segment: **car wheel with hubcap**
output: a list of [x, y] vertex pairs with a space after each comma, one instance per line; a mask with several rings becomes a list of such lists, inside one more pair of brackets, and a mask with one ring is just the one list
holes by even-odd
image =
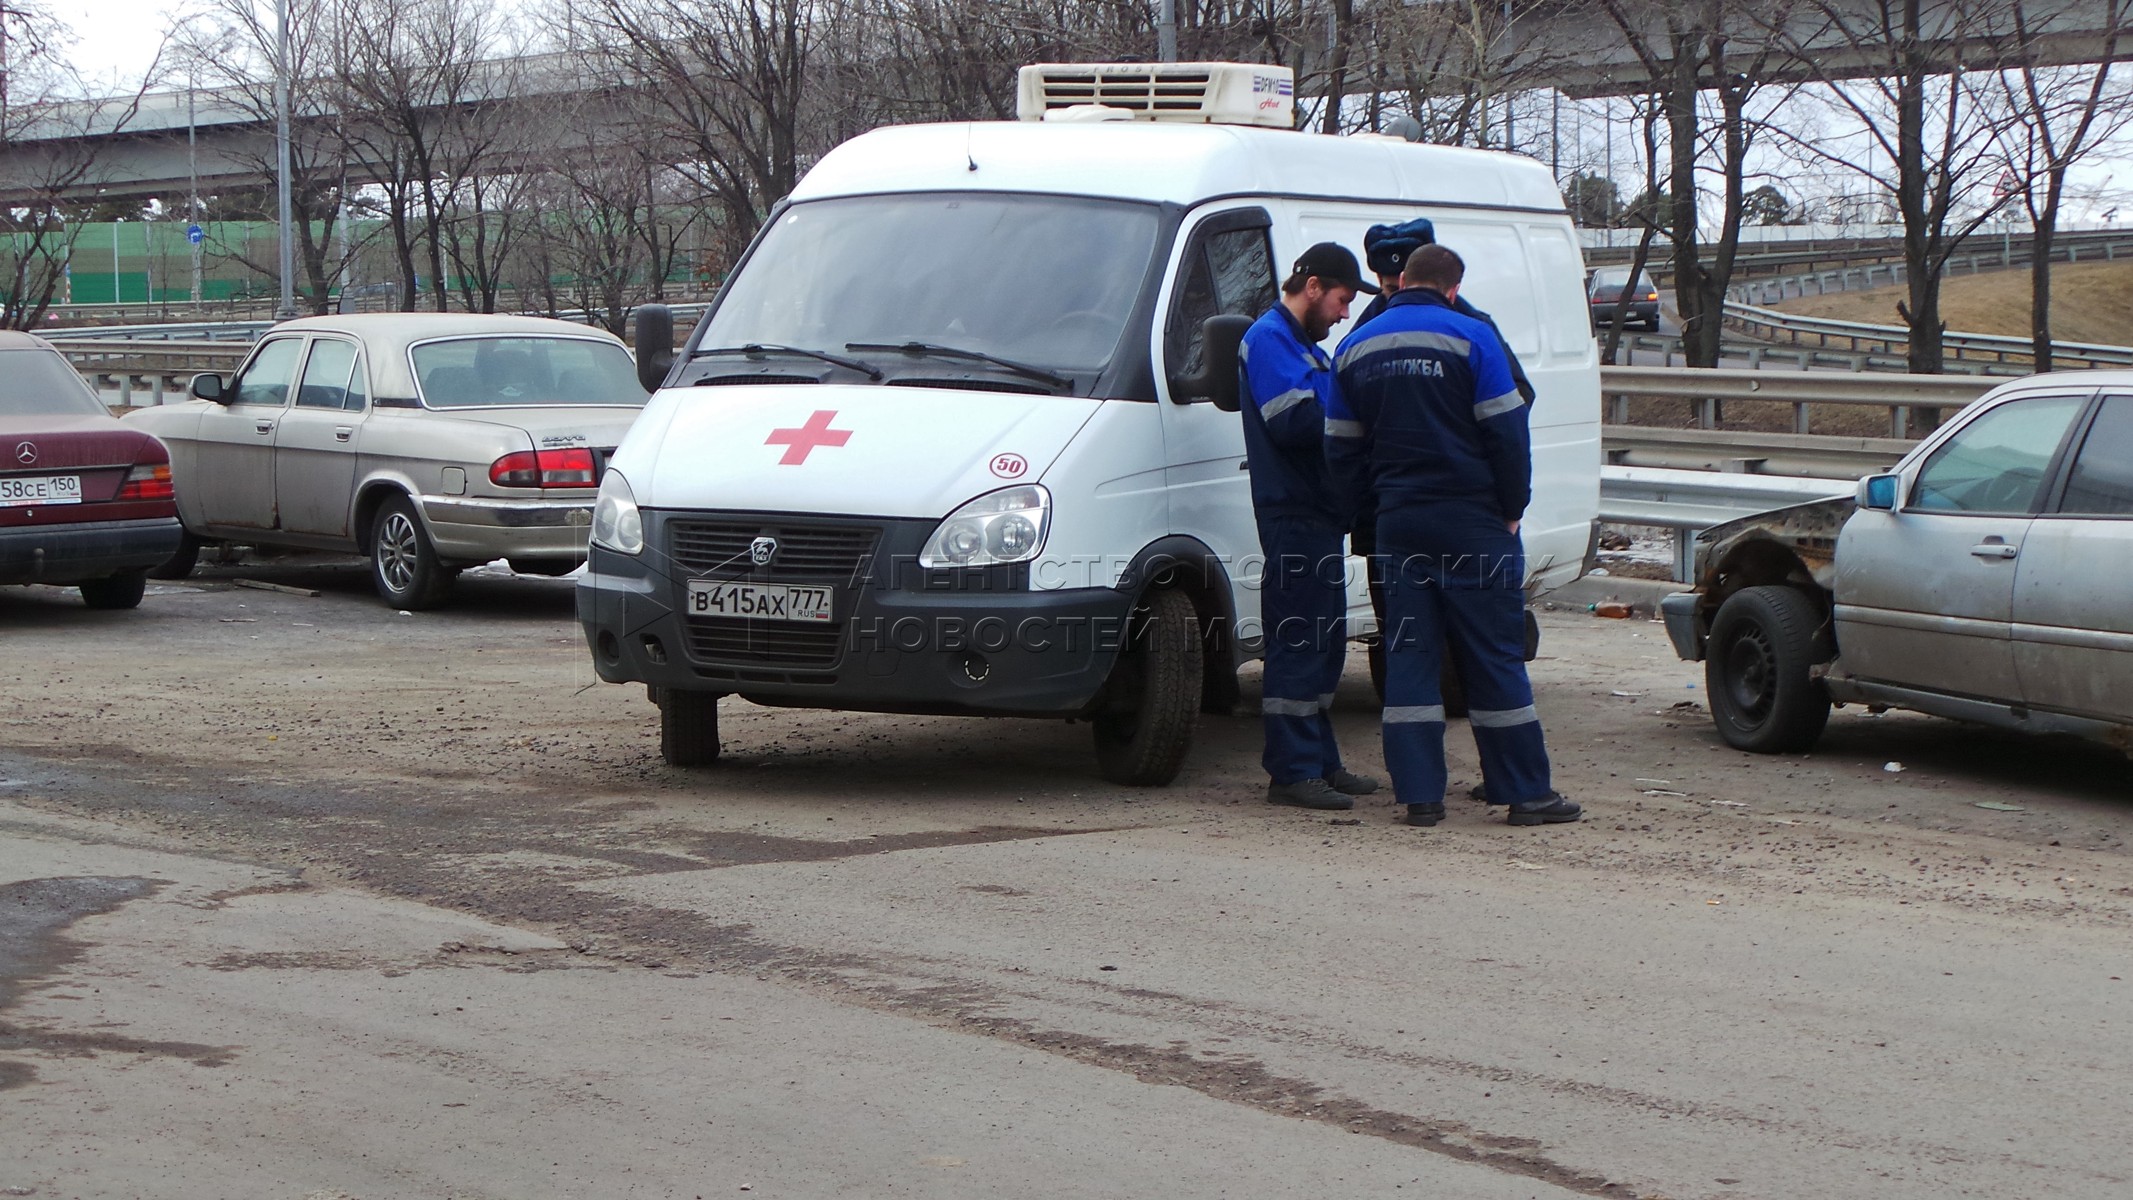
[[444, 598], [458, 572], [442, 565], [408, 498], [396, 496], [383, 502], [373, 519], [371, 549], [372, 578], [380, 597], [396, 608], [412, 610], [434, 607]]
[[1819, 681], [1810, 676], [1812, 666], [1829, 658], [1826, 642], [1817, 635], [1823, 619], [1816, 603], [1795, 587], [1766, 585], [1743, 589], [1725, 600], [1713, 622], [1706, 654], [1706, 681], [1713, 719], [1723, 740], [1737, 749], [1760, 753], [1796, 752], [1810, 749], [1827, 723], [1832, 703]]
[[1130, 634], [1105, 687], [1106, 699], [1092, 720], [1093, 736], [1101, 773], [1110, 782], [1132, 786], [1163, 786], [1174, 780], [1183, 765], [1201, 703], [1203, 681], [1202, 646], [1197, 611], [1188, 594], [1173, 589], [1150, 592], [1130, 618]]

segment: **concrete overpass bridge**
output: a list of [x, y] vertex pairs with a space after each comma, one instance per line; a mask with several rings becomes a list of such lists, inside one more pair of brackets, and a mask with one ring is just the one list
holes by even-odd
[[[238, 90], [150, 92], [130, 114], [110, 102], [88, 102], [55, 112], [0, 151], [0, 204], [42, 195], [55, 158], [93, 152], [95, 165], [63, 190], [67, 199], [116, 199], [182, 195], [195, 172], [202, 192], [271, 183], [274, 123], [264, 104]], [[1652, 91], [1652, 71], [1632, 49], [1598, 0], [1535, 0], [1518, 6], [1506, 58], [1535, 64], [1521, 86], [1556, 89], [1582, 99]], [[586, 120], [620, 119], [619, 106], [600, 102], [615, 93], [622, 69], [583, 54], [548, 54], [486, 63], [457, 104], [518, 106], [539, 115], [567, 106]], [[1806, 53], [1774, 56], [1764, 75], [1771, 83], [1872, 76], [1885, 70], [1888, 47], [1852, 35], [1876, 27], [1875, 0], [1840, 0], [1854, 9], [1850, 34], [1830, 27], [1829, 19], [1799, 18], [1787, 33]], [[2133, 36], [2108, 53], [2100, 0], [2023, 0], [2044, 65], [2064, 65], [2133, 59]], [[2005, 52], [2006, 35], [1974, 20], [1975, 5], [1927, 1], [1924, 14], [1930, 58], [1937, 72], [1987, 68]], [[1663, 54], [1665, 0], [1629, 0], [1644, 17], [1645, 38]], [[375, 166], [356, 151], [347, 165], [353, 177], [375, 177]], [[298, 114], [299, 124], [337, 121], [331, 110]], [[451, 104], [432, 106], [441, 121]]]

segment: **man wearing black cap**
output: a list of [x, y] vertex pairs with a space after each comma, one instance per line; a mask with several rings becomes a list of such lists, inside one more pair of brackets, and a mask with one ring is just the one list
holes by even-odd
[[1335, 382], [1331, 362], [1318, 345], [1346, 315], [1356, 293], [1376, 290], [1363, 282], [1355, 256], [1337, 243], [1312, 245], [1296, 262], [1276, 304], [1249, 329], [1240, 348], [1243, 423], [1254, 505], [1265, 565], [1260, 599], [1265, 645], [1263, 713], [1269, 803], [1317, 809], [1351, 809], [1354, 796], [1376, 791], [1377, 781], [1344, 770], [1328, 713], [1344, 665], [1346, 593], [1343, 536], [1350, 518], [1334, 497], [1323, 452], [1324, 414]]

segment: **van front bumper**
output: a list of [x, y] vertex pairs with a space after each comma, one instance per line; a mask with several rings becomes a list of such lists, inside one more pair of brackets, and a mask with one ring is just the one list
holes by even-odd
[[[577, 611], [599, 678], [672, 690], [729, 694], [767, 705], [919, 714], [1072, 717], [1091, 711], [1115, 660], [1132, 611], [1132, 595], [1109, 588], [1033, 591], [994, 587], [894, 587], [899, 572], [885, 569], [836, 588], [833, 624], [685, 616], [689, 570], [657, 570], [661, 555], [626, 556], [595, 545], [576, 592]], [[914, 532], [899, 522], [874, 522], [883, 527], [884, 559]], [[647, 512], [648, 540], [660, 537], [659, 519]], [[921, 541], [934, 522], [920, 522], [915, 532]]]

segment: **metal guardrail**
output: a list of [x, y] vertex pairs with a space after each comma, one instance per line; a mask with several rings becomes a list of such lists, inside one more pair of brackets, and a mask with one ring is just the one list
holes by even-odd
[[[1859, 323], [1804, 316], [1730, 301], [1725, 307], [1727, 326], [1752, 336], [1798, 344], [1812, 337], [1819, 348], [1838, 343], [1855, 352], [1877, 349], [1888, 354], [1902, 353], [1909, 345], [1909, 330], [1901, 326]], [[1943, 333], [1943, 354], [1958, 361], [1983, 360], [2001, 364], [2025, 364], [2032, 361], [2032, 343], [2025, 337], [1952, 332]], [[2101, 367], [2133, 365], [2133, 347], [2055, 341], [2053, 349], [2054, 365]]]
[[1615, 425], [1628, 425], [1628, 400], [1633, 397], [1677, 398], [1693, 404], [1699, 428], [1716, 429], [1721, 423], [1724, 401], [1766, 401], [1792, 404], [1794, 433], [1808, 434], [1812, 405], [1884, 406], [1889, 412], [1890, 437], [1909, 437], [1912, 410], [1957, 409], [1981, 397], [1998, 381], [1974, 376], [1920, 375], [1827, 371], [1770, 371], [1629, 366], [1602, 367], [1602, 393], [1609, 397], [1608, 420]]
[[[1771, 242], [1744, 243], [1734, 262], [1734, 278], [1745, 280], [1781, 274], [1798, 274], [1803, 267], [1812, 274], [1822, 263], [1834, 268], [1903, 261], [1904, 251], [1900, 237], [1874, 238], [1823, 238], [1791, 243], [1782, 249], [1760, 249]], [[2073, 247], [2076, 253], [2085, 253], [2089, 248], [2115, 242], [2122, 248], [2133, 241], [2133, 230], [2111, 229], [2103, 230], [2059, 230], [2055, 236], [2055, 246]], [[1973, 234], [1966, 244], [1987, 248], [1998, 241], [2003, 253], [2011, 257], [2017, 251], [2026, 256], [2034, 236], [2022, 231], [2004, 237], [1983, 231]], [[1584, 257], [1589, 265], [1622, 265], [1633, 259], [1633, 251], [1627, 246], [1585, 248]], [[1652, 244], [1647, 269], [1656, 277], [1665, 277], [1670, 265], [1671, 244], [1663, 235]], [[1976, 254], [1986, 257], [1999, 257], [1982, 248]]]
[[63, 347], [72, 343], [88, 342], [187, 341], [249, 344], [274, 323], [270, 321], [227, 321], [142, 325], [123, 325], [59, 328], [38, 331], [38, 336]]
[[1675, 429], [1646, 426], [1609, 425], [1603, 428], [1603, 449], [1607, 464], [1615, 466], [1672, 469], [1760, 476], [1849, 480], [1890, 468], [1917, 444], [1903, 439], [1784, 434], [1728, 430]]
[[[1900, 284], [1908, 278], [1907, 265], [1901, 261], [1842, 265], [1833, 269], [1749, 279], [1730, 286], [1727, 294], [1730, 301], [1762, 306], [1789, 299], [1840, 293], [1855, 290]], [[1998, 252], [1987, 251], [1952, 257], [1944, 265], [1944, 277], [2002, 271], [2031, 265], [2034, 257], [2031, 244], [2004, 242]], [[2133, 256], [2133, 234], [2115, 234], [2071, 242], [2055, 242], [2050, 258], [2072, 264]]]
[[1670, 528], [1674, 533], [1674, 579], [1685, 583], [1692, 579], [1695, 534], [1713, 526], [1775, 508], [1850, 495], [1856, 485], [1854, 480], [1779, 477], [1641, 467], [1603, 466], [1599, 518], [1608, 523]]
[[136, 390], [146, 392], [149, 404], [165, 404], [173, 394], [183, 398], [191, 377], [201, 372], [233, 372], [251, 348], [249, 342], [152, 340], [141, 342], [100, 339], [54, 342], [55, 347], [100, 395], [116, 393], [118, 405], [131, 406], [136, 402]]

